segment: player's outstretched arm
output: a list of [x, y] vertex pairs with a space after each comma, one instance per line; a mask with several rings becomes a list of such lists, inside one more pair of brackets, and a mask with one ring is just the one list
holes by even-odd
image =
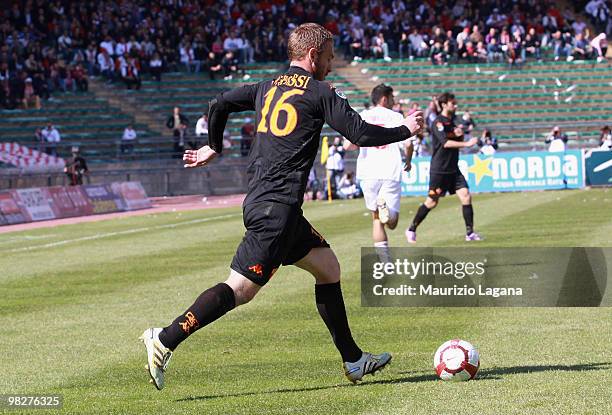
[[458, 141], [448, 140], [443, 144], [444, 148], [466, 148], [474, 146], [477, 142], [477, 138], [473, 137], [469, 140], [464, 142], [465, 141]]
[[257, 91], [257, 84], [252, 85], [248, 85], [225, 92], [218, 95], [209, 103], [209, 147], [217, 153], [221, 153], [223, 148], [223, 133], [230, 113], [251, 110], [255, 110], [255, 102]]
[[321, 93], [322, 104], [325, 121], [335, 130], [339, 132], [351, 142], [359, 146], [368, 147], [384, 145], [405, 140], [422, 129], [424, 120], [422, 112], [417, 112], [406, 118], [401, 126], [393, 128], [386, 128], [366, 123], [355, 110], [351, 108], [343, 94], [334, 89], [328, 89], [322, 88]]
[[412, 166], [411, 164], [414, 150], [414, 146], [412, 142], [408, 140], [409, 141], [406, 141], [404, 149], [405, 153], [405, 160], [404, 169], [407, 173], [411, 170]]

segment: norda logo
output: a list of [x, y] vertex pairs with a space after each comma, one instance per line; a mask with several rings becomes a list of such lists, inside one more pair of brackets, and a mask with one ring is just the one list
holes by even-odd
[[[580, 158], [577, 154], [560, 154], [543, 153], [528, 156], [524, 154], [516, 155], [507, 152], [504, 156], [483, 157], [476, 155], [468, 156], [459, 160], [459, 168], [466, 179], [470, 178], [470, 173], [475, 180], [477, 184], [485, 177], [490, 177], [494, 180], [508, 180], [558, 178], [563, 177], [571, 178], [580, 176], [581, 165]], [[430, 163], [429, 159], [416, 159], [412, 171], [405, 175], [402, 181], [406, 184], [417, 184], [426, 183], [429, 179]]]

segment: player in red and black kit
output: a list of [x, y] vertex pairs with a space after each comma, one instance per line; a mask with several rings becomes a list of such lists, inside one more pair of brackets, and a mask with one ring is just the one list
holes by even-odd
[[281, 265], [295, 265], [311, 273], [316, 280], [315, 297], [318, 311], [324, 321], [343, 360], [347, 378], [353, 382], [384, 367], [392, 357], [387, 353], [376, 355], [362, 352], [353, 339], [349, 327], [340, 285], [340, 268], [335, 255], [321, 234], [314, 229], [303, 215], [301, 207], [309, 174], [318, 150], [321, 130], [325, 122], [358, 146], [378, 146], [405, 140], [423, 128], [422, 112], [413, 113], [400, 127], [389, 129], [368, 124], [350, 107], [344, 94], [323, 81], [330, 70], [333, 57], [332, 34], [321, 26], [312, 23], [300, 25], [291, 33], [288, 43], [288, 54], [292, 64], [287, 72], [272, 80], [242, 87], [220, 94], [209, 105], [209, 145], [197, 150], [187, 150], [184, 155], [185, 167], [205, 166], [221, 152], [223, 131], [230, 113], [251, 110], [256, 111], [256, 135], [249, 155], [248, 174], [248, 193], [243, 205], [243, 214], [246, 233], [232, 261], [229, 279], [203, 292], [190, 307], [167, 327], [147, 329], [141, 337], [147, 349], [149, 374], [152, 382], [160, 390], [164, 385], [164, 374], [173, 350], [192, 333], [214, 321], [232, 309], [251, 300], [270, 279]]
[[430, 167], [430, 178], [428, 196], [424, 203], [420, 205], [410, 226], [406, 231], [406, 237], [409, 243], [416, 243], [416, 230], [418, 226], [425, 218], [431, 209], [436, 207], [439, 199], [447, 193], [452, 194], [456, 193], [462, 205], [462, 210], [466, 228], [465, 241], [481, 240], [480, 235], [473, 230], [473, 210], [471, 197], [467, 183], [458, 166], [459, 154], [459, 149], [471, 147], [477, 143], [476, 137], [464, 142], [463, 127], [455, 125], [454, 118], [457, 107], [455, 96], [448, 92], [444, 92], [437, 99], [442, 111], [440, 115], [434, 121], [432, 127], [432, 142], [433, 152]]

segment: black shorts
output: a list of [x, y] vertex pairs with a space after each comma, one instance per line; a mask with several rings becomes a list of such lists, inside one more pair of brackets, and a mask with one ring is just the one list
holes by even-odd
[[428, 196], [432, 198], [441, 197], [448, 193], [452, 195], [456, 193], [456, 190], [463, 188], [469, 188], [465, 179], [461, 172], [446, 174], [438, 173], [430, 173], [429, 189]]
[[312, 226], [304, 217], [300, 207], [273, 202], [259, 202], [246, 205], [243, 209], [243, 221], [247, 230], [243, 239], [239, 246], [231, 264], [231, 269], [241, 274], [260, 286], [265, 285], [281, 265], [291, 265], [303, 258], [314, 248], [321, 247], [329, 247], [328, 243]]

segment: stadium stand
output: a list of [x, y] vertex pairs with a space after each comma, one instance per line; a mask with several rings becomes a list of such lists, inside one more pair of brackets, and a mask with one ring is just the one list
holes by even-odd
[[[51, 100], [47, 101], [41, 110], [29, 109], [2, 110], [0, 120], [0, 141], [13, 142], [35, 148], [45, 148], [44, 144], [37, 140], [35, 133], [36, 129], [41, 129], [48, 123], [52, 123], [59, 131], [61, 135], [61, 141], [58, 147], [58, 152], [61, 157], [69, 157], [72, 145], [82, 147], [86, 156], [94, 163], [102, 161], [108, 162], [116, 159], [119, 149], [119, 143], [123, 130], [127, 124], [134, 122], [133, 117], [110, 105], [103, 99], [90, 92], [54, 94]], [[145, 124], [134, 124], [140, 137], [146, 138], [152, 135]]]
[[[544, 148], [543, 135], [558, 123], [570, 137], [570, 147], [595, 145], [601, 126], [610, 123], [611, 69], [605, 58], [606, 46], [605, 33], [610, 31], [612, 19], [605, 3], [594, 9], [582, 1], [499, 2], [495, 1], [438, 1], [326, 2], [288, 3], [276, 1], [225, 4], [212, 1], [183, 3], [131, 1], [119, 5], [104, 1], [89, 4], [64, 1], [56, 4], [38, 0], [17, 2], [0, 12], [0, 103], [1, 107], [0, 140], [38, 146], [33, 131], [52, 121], [63, 136], [59, 155], [67, 156], [72, 145], [78, 145], [91, 163], [130, 160], [166, 160], [172, 157], [172, 138], [164, 123], [173, 106], [179, 106], [190, 120], [189, 135], [210, 98], [224, 89], [270, 77], [283, 67], [267, 59], [285, 60], [284, 39], [294, 26], [308, 20], [320, 22], [336, 35], [336, 53], [349, 61], [339, 59], [331, 80], [348, 95], [354, 108], [360, 110], [373, 84], [383, 82], [391, 84], [405, 102], [417, 102], [424, 108], [433, 94], [452, 89], [458, 96], [463, 109], [470, 109], [479, 128], [493, 129], [502, 150]], [[209, 80], [207, 57], [211, 51], [220, 64], [231, 49], [239, 66], [232, 79]], [[467, 44], [481, 39], [486, 49], [496, 37], [504, 63], [486, 63], [488, 57], [471, 55]], [[240, 128], [251, 113], [231, 118], [228, 127], [233, 142], [227, 157], [240, 156]], [[124, 156], [119, 149], [123, 128], [132, 123], [139, 137], [133, 153]], [[23, 97], [31, 92], [41, 98], [42, 109], [23, 109]], [[89, 92], [78, 83], [82, 66], [89, 78]], [[139, 82], [126, 89], [126, 75], [135, 72]], [[445, 55], [438, 65], [432, 65], [435, 50]], [[408, 45], [414, 32], [422, 44]], [[28, 77], [33, 78], [33, 91], [28, 91]], [[323, 134], [333, 136], [337, 133], [325, 128]], [[530, 45], [539, 51], [525, 53]], [[412, 59], [397, 60], [402, 53]], [[201, 68], [201, 73], [181, 72]], [[527, 36], [531, 28], [535, 31], [533, 38]], [[367, 60], [374, 55], [385, 59]]]
[[449, 90], [457, 94], [460, 105], [459, 115], [469, 109], [480, 131], [484, 128], [493, 130], [500, 143], [500, 148], [506, 150], [545, 149], [544, 138], [554, 125], [560, 125], [570, 137], [569, 145], [573, 147], [593, 147], [597, 145], [601, 126], [610, 122], [612, 111], [609, 105], [612, 99], [612, 71], [609, 65], [595, 65], [591, 62], [560, 63], [556, 62], [533, 62], [521, 70], [509, 70], [505, 64], [460, 64], [447, 67], [433, 66], [427, 61], [406, 61], [402, 62], [364, 61], [342, 70], [343, 76], [349, 81], [365, 90], [370, 84], [384, 82], [394, 87], [399, 99], [405, 102], [416, 102], [425, 109], [434, 94]]

